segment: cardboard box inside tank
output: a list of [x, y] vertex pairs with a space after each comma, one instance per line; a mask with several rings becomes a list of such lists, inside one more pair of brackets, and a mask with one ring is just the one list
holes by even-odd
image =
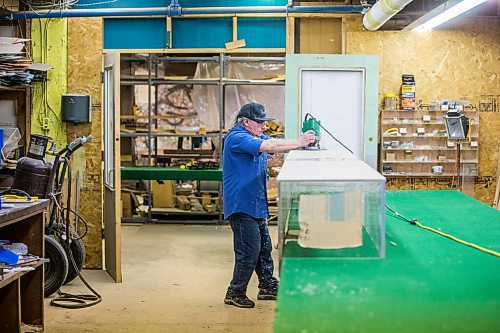
[[[299, 204], [299, 219], [300, 231], [298, 242], [301, 247], [308, 248], [312, 248], [333, 249], [357, 247], [362, 245], [362, 214], [363, 210], [362, 195], [361, 191], [351, 191], [344, 193], [340, 192], [329, 194], [304, 194], [300, 195]], [[332, 233], [335, 237], [331, 237]]]
[[345, 258], [383, 258], [385, 254], [385, 178], [365, 163], [351, 154], [340, 151], [293, 151], [289, 153], [278, 177], [279, 195], [279, 247], [281, 256], [286, 244], [288, 255], [300, 257]]

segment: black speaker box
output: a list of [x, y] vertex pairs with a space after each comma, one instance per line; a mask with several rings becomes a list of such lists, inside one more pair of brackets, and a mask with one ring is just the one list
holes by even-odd
[[67, 94], [62, 96], [62, 122], [79, 123], [91, 123], [91, 95], [75, 94]]

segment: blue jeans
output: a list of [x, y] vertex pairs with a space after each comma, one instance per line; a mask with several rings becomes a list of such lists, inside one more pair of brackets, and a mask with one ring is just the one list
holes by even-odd
[[246, 214], [240, 213], [235, 213], [228, 218], [233, 232], [233, 241], [235, 256], [235, 262], [232, 280], [228, 289], [232, 293], [246, 295], [247, 286], [254, 270], [259, 278], [259, 289], [264, 289], [278, 285], [278, 280], [273, 277], [274, 264], [271, 256], [272, 246], [271, 240], [265, 219], [256, 219]]

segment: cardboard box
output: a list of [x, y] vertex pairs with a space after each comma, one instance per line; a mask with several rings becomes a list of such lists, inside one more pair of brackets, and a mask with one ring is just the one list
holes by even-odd
[[404, 159], [409, 161], [412, 160], [413, 160], [413, 152], [410, 150], [405, 150], [404, 155]]
[[174, 207], [175, 203], [174, 194], [174, 185], [173, 181], [168, 180], [166, 181], [151, 181], [152, 186], [153, 206], [155, 208], [170, 208]]
[[390, 152], [386, 152], [386, 161], [396, 161], [396, 153]]
[[402, 75], [401, 98], [401, 108], [404, 110], [415, 110], [416, 100], [415, 95], [416, 89], [416, 85], [414, 75], [410, 74], [404, 74]]
[[312, 195], [301, 194], [299, 198], [299, 218], [300, 232], [298, 243], [301, 247], [308, 248], [333, 249], [348, 248], [357, 247], [363, 245], [362, 230], [362, 208], [363, 203], [361, 191], [351, 191], [350, 192]]
[[176, 206], [180, 209], [183, 210], [190, 210], [191, 206], [191, 203], [189, 199], [185, 196], [180, 195], [175, 197]]
[[121, 192], [122, 212], [122, 217], [131, 217], [133, 216], [132, 205], [132, 199], [130, 193], [131, 192], [127, 192], [123, 191]]

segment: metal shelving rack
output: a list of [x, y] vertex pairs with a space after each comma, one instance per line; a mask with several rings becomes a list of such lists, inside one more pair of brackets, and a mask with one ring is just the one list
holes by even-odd
[[[179, 171], [174, 169], [172, 173], [158, 168], [158, 137], [201, 137], [205, 138], [209, 137], [216, 138], [222, 143], [225, 118], [225, 87], [233, 85], [285, 86], [285, 81], [255, 80], [241, 80], [229, 79], [225, 77], [226, 64], [233, 61], [256, 62], [265, 62], [284, 63], [286, 57], [232, 56], [221, 53], [217, 55], [205, 56], [168, 55], [151, 53], [144, 58], [129, 56], [122, 56], [120, 61], [146, 61], [148, 69], [148, 75], [133, 75], [121, 74], [120, 86], [148, 85], [148, 131], [143, 133], [120, 133], [121, 138], [147, 137], [148, 146], [148, 156], [147, 167], [134, 167], [122, 168], [122, 179], [142, 179], [147, 181], [148, 193], [148, 212], [146, 220], [141, 222], [152, 222], [152, 204], [151, 179], [157, 179], [153, 174], [162, 175], [172, 175], [173, 179], [186, 179], [195, 174], [188, 171], [181, 177]], [[194, 134], [156, 133], [152, 131], [153, 124], [157, 126], [158, 116], [157, 107], [158, 103], [158, 86], [166, 84], [214, 85], [219, 86], [219, 133]], [[158, 77], [158, 63], [163, 62], [199, 62], [202, 61], [210, 61], [219, 63], [219, 78], [207, 79], [191, 79], [173, 80]], [[219, 143], [216, 158], [222, 159], [223, 146]], [[219, 207], [222, 207], [222, 183], [219, 182]], [[218, 216], [220, 224], [223, 220], [222, 209], [219, 209]], [[201, 177], [192, 180], [204, 179], [203, 173], [197, 173], [195, 177]], [[215, 173], [211, 172], [206, 179], [213, 180]], [[155, 163], [153, 167], [150, 161], [154, 158]], [[155, 93], [152, 92], [152, 87], [155, 87]], [[153, 98], [155, 107], [152, 106]], [[152, 150], [154, 145], [154, 155]], [[136, 222], [137, 218], [132, 220]]]

